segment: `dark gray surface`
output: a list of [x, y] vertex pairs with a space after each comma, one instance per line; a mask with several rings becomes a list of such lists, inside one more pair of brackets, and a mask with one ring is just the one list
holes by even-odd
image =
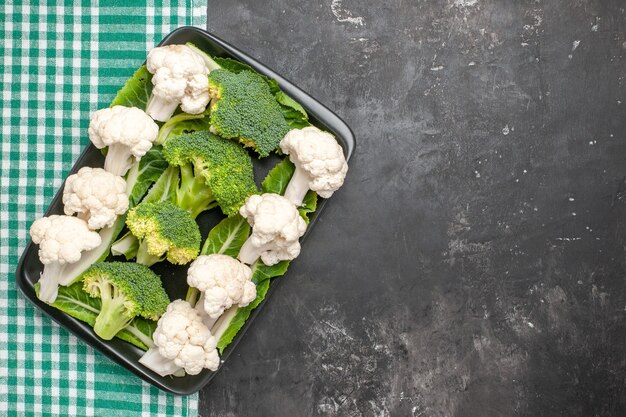
[[221, 373], [200, 393], [201, 416], [622, 416], [626, 407], [626, 91], [626, 19], [623, 1], [510, 1], [489, 0], [410, 1], [237, 2], [211, 1], [207, 28], [299, 84], [343, 117], [354, 130], [359, 143], [345, 187], [335, 195], [287, 276]]

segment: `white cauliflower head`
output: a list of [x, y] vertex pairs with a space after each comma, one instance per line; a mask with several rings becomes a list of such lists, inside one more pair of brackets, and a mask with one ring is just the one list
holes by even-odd
[[75, 174], [71, 175], [66, 179], [63, 196], [64, 211], [66, 215], [72, 215], [78, 212], [78, 217], [86, 221], [90, 229], [95, 230], [105, 227], [111, 227], [115, 222], [117, 216], [126, 212], [128, 208], [128, 197], [126, 193], [126, 181], [121, 177], [110, 173], [100, 168], [83, 167]]
[[204, 111], [209, 102], [208, 79], [209, 70], [203, 58], [187, 45], [170, 45], [154, 48], [149, 52], [146, 65], [149, 72], [153, 74], [152, 81], [154, 87], [148, 105], [147, 113], [157, 121], [167, 121], [172, 115], [179, 103], [184, 112], [191, 114], [198, 114]]
[[92, 113], [88, 133], [91, 142], [99, 149], [108, 147], [104, 170], [120, 176], [124, 176], [132, 164], [134, 158], [138, 160], [149, 151], [158, 134], [159, 126], [143, 111], [135, 107], [115, 106], [114, 107], [102, 109]]
[[187, 280], [188, 284], [204, 293], [204, 310], [210, 317], [214, 319], [222, 315], [225, 310], [235, 305], [245, 307], [256, 298], [256, 287], [252, 281], [252, 271], [248, 266], [229, 256], [217, 254], [199, 256], [190, 266], [188, 270]]
[[98, 233], [91, 231], [85, 221], [76, 217], [59, 215], [52, 215], [47, 217], [43, 217], [37, 220], [31, 225], [30, 232], [31, 237], [34, 243], [39, 245], [39, 257], [42, 263], [46, 265], [53, 263], [57, 263], [61, 265], [74, 263], [80, 260], [82, 251], [90, 250], [95, 248], [101, 244], [101, 238]]
[[220, 361], [217, 349], [217, 342], [203, 322], [197, 311], [187, 302], [181, 300], [176, 300], [168, 305], [167, 309], [163, 316], [159, 319], [157, 327], [153, 334], [153, 339], [159, 351], [160, 355], [167, 359], [173, 360], [176, 366], [183, 368], [187, 374], [194, 375], [200, 373], [202, 369], [206, 368], [213, 371], [217, 370]]
[[323, 198], [328, 198], [343, 185], [348, 168], [342, 148], [331, 134], [323, 131], [313, 126], [309, 126], [302, 129], [291, 129], [280, 142], [280, 147], [284, 154], [288, 154], [296, 169], [284, 196], [297, 205], [301, 205], [304, 196], [309, 189], [314, 191]]
[[251, 195], [240, 209], [240, 214], [247, 219], [252, 228], [252, 233], [243, 246], [239, 254], [239, 258], [243, 263], [251, 264], [260, 256], [264, 264], [270, 266], [284, 260], [290, 260], [296, 258], [300, 252], [300, 244], [298, 239], [305, 233], [307, 225], [300, 215], [295, 205], [283, 196], [271, 193], [259, 195]]

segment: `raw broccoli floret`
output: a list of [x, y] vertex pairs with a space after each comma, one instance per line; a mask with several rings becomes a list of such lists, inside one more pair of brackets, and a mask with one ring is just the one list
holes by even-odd
[[94, 325], [94, 332], [103, 339], [110, 340], [120, 331], [128, 326], [135, 317], [139, 316], [156, 321], [165, 311], [170, 300], [162, 286], [160, 278], [147, 267], [136, 263], [120, 262], [98, 262], [87, 269], [82, 276], [83, 282], [83, 289], [92, 297], [101, 299], [101, 308]]
[[216, 202], [227, 216], [235, 215], [248, 196], [258, 191], [254, 179], [253, 167], [251, 159], [248, 153], [236, 143], [217, 136], [207, 131], [199, 131], [191, 133], [178, 135], [168, 141], [164, 147], [163, 154], [170, 165], [180, 167], [180, 179], [176, 193], [176, 202], [178, 206], [190, 212], [194, 218], [201, 212], [212, 207]]
[[265, 79], [261, 76], [251, 71], [246, 70], [236, 73], [223, 69], [218, 69], [210, 72], [209, 76], [209, 93], [211, 97], [210, 112], [210, 122], [212, 130], [221, 136], [231, 139], [236, 139], [246, 147], [252, 147], [261, 157], [265, 157], [277, 148], [280, 141], [290, 129], [282, 113], [280, 105], [272, 93]]
[[190, 262], [198, 256], [201, 238], [198, 225], [188, 212], [168, 201], [153, 203], [145, 202], [130, 210], [127, 217], [126, 223], [130, 231], [139, 241], [139, 246], [136, 257], [138, 263], [149, 266], [166, 258], [172, 264], [182, 265]]

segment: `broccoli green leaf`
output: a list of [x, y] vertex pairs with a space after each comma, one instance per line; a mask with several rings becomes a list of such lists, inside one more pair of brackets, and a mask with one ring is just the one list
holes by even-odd
[[161, 146], [153, 146], [141, 159], [139, 164], [134, 164], [127, 175], [126, 180], [128, 186], [133, 187], [129, 197], [129, 209], [136, 206], [141, 200], [152, 184], [158, 179], [168, 166], [167, 162], [163, 156]]
[[273, 167], [262, 182], [261, 188], [264, 193], [284, 194], [290, 179], [295, 169], [293, 164], [287, 157]]
[[169, 166], [152, 186], [142, 201], [143, 202], [157, 202], [168, 201], [175, 202], [176, 198], [176, 193], [179, 181], [179, 172], [176, 166]]
[[[295, 165], [287, 158], [285, 158], [277, 164], [268, 174], [263, 181], [261, 186], [263, 193], [273, 193], [283, 195], [292, 176], [295, 170]], [[303, 201], [303, 205], [298, 208], [300, 214], [307, 223], [308, 225], [309, 219], [308, 215], [316, 210], [317, 206], [317, 194], [313, 191], [308, 191]]]
[[136, 317], [131, 323], [131, 324], [117, 334], [116, 337], [134, 345], [144, 350], [146, 350], [154, 346], [152, 336], [157, 327], [158, 323], [159, 322], [150, 320], [140, 317]]
[[151, 83], [152, 76], [144, 65], [137, 70], [131, 78], [127, 80], [124, 86], [118, 92], [116, 96], [111, 103], [111, 107], [118, 105], [122, 105], [128, 107], [137, 107], [145, 111], [148, 100], [152, 92], [153, 86], [152, 81]]
[[275, 96], [278, 102], [282, 105], [290, 108], [299, 113], [303, 119], [308, 121], [308, 115], [303, 107], [289, 96], [282, 91], [280, 91], [275, 94]]
[[241, 62], [230, 58], [214, 57], [213, 60], [222, 68], [234, 73], [238, 73], [245, 70], [252, 71], [256, 71], [252, 67], [247, 64]]
[[305, 221], [308, 224], [310, 220], [308, 215], [315, 212], [317, 208], [317, 194], [313, 191], [309, 190], [305, 196], [303, 200], [302, 204], [298, 209], [301, 216]]
[[[95, 324], [96, 318], [100, 314], [101, 302], [100, 298], [92, 298], [82, 288], [83, 284], [79, 281], [69, 286], [59, 286], [58, 295], [52, 306], [69, 315], [92, 326]], [[152, 335], [157, 326], [157, 322], [144, 319], [140, 317], [134, 319], [127, 328], [119, 332], [116, 337], [132, 344], [143, 350], [146, 350], [153, 346]], [[39, 283], [35, 284], [36, 294], [39, 290]]]
[[222, 254], [233, 257], [237, 256], [241, 247], [248, 237], [250, 230], [250, 226], [246, 220], [238, 214], [224, 219], [211, 229], [202, 249], [201, 255], [218, 254]]
[[265, 265], [260, 261], [255, 262], [251, 268], [253, 273], [252, 281], [256, 284], [260, 283], [271, 278], [284, 275], [286, 272], [291, 261], [282, 261], [274, 265], [270, 266]]
[[282, 91], [278, 91], [275, 95], [276, 99], [281, 106], [281, 110], [286, 121], [291, 129], [299, 129], [311, 125], [308, 119], [308, 115], [302, 106]]

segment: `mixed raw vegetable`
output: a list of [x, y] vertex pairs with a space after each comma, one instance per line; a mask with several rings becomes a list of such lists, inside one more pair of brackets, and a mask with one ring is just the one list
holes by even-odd
[[[285, 274], [290, 262], [300, 254], [300, 237], [307, 231], [308, 215], [316, 210], [317, 196], [328, 198], [342, 185], [348, 168], [341, 148], [333, 136], [311, 125], [303, 107], [281, 91], [277, 83], [235, 60], [209, 56], [191, 44], [157, 47], [149, 52], [146, 65], [141, 67], [117, 94], [110, 107], [92, 113], [88, 133], [91, 142], [105, 154], [104, 168], [84, 167], [67, 178], [63, 192], [64, 215], [53, 215], [36, 220], [30, 229], [33, 242], [39, 245], [39, 256], [44, 268], [35, 290], [39, 299], [92, 326], [95, 334], [106, 341], [116, 337], [146, 351], [139, 362], [162, 376], [196, 375], [204, 369], [217, 370], [220, 356], [267, 293], [271, 278]], [[187, 269], [187, 280], [179, 285], [189, 289], [185, 299], [170, 300], [158, 275], [149, 267], [159, 262], [167, 262]], [[258, 189], [255, 181], [251, 154], [262, 158], [274, 153], [288, 155], [271, 170]], [[203, 239], [196, 218], [203, 212], [219, 209], [225, 216]]]

